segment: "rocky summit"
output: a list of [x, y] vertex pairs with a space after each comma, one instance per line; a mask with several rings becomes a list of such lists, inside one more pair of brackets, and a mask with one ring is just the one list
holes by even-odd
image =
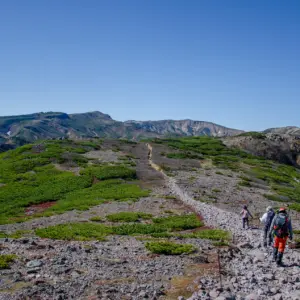
[[[266, 139], [253, 134], [231, 138], [203, 136], [195, 137], [149, 139], [145, 142], [115, 139], [63, 139], [43, 140], [0, 153], [0, 300], [46, 299], [102, 299], [155, 300], [242, 299], [300, 299], [300, 254], [299, 250], [300, 174], [297, 166], [285, 164], [275, 157], [266, 158], [240, 147], [230, 145], [228, 141], [236, 139]], [[283, 265], [279, 267], [272, 261], [272, 248], [262, 246], [262, 225], [259, 219], [270, 205], [277, 209], [282, 206], [287, 207], [294, 228], [294, 240], [288, 243], [283, 259]], [[243, 205], [247, 205], [253, 217], [248, 228], [243, 229], [240, 213]], [[102, 116], [107, 122], [111, 122], [109, 116]]]

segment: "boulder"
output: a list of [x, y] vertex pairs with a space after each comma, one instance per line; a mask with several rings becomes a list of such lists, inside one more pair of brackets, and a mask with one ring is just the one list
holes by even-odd
[[33, 261], [29, 261], [26, 265], [27, 268], [38, 268], [42, 266], [43, 264], [44, 263], [40, 260], [31, 260]]

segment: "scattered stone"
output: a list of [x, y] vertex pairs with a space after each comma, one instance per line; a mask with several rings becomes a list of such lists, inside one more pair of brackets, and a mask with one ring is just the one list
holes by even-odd
[[257, 300], [260, 298], [255, 294], [250, 294], [246, 296], [245, 299], [246, 300]]
[[43, 264], [44, 263], [40, 260], [31, 260], [33, 261], [29, 261], [26, 265], [27, 268], [38, 268], [42, 266]]
[[41, 268], [37, 267], [33, 267], [35, 268], [31, 268], [27, 270], [27, 274], [34, 274], [39, 272], [40, 270], [41, 272]]
[[283, 300], [283, 298], [281, 294], [277, 294], [272, 298], [275, 300]]
[[247, 243], [241, 243], [237, 245], [238, 248], [242, 248], [243, 249], [247, 248], [248, 249], [252, 249], [253, 247], [250, 243], [246, 242]]

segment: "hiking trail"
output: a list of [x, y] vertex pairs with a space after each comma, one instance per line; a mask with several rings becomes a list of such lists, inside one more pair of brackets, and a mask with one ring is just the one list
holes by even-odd
[[170, 177], [153, 161], [152, 156], [153, 150], [151, 144], [147, 144], [149, 164], [163, 175], [167, 187], [184, 203], [189, 206], [198, 214], [202, 217], [206, 225], [230, 231], [234, 238], [233, 242], [228, 251], [223, 251], [221, 257], [221, 262], [226, 273], [223, 280], [223, 284], [221, 289], [218, 280], [213, 278], [203, 279], [203, 284], [199, 287], [199, 291], [194, 293], [188, 300], [209, 299], [235, 299], [258, 300], [268, 299], [281, 300], [288, 299], [295, 300], [300, 299], [300, 253], [287, 246], [283, 257], [284, 267], [278, 267], [272, 260], [272, 251], [271, 247], [265, 248], [261, 246], [262, 238], [262, 230], [258, 229], [252, 229], [246, 230], [242, 229], [242, 224], [241, 217], [235, 213], [226, 211], [211, 205], [194, 200], [189, 194], [188, 190], [184, 190], [176, 183], [176, 177]]

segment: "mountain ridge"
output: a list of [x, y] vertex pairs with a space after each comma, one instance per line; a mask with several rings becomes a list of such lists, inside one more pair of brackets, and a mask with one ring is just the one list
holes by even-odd
[[141, 121], [131, 120], [122, 122], [112, 119], [110, 115], [97, 111], [90, 111], [92, 112], [68, 114], [63, 112], [41, 112], [24, 115], [8, 116], [0, 117], [0, 144], [7, 144], [20, 145], [41, 139], [70, 138], [77, 139], [97, 137], [100, 138], [124, 138], [134, 140], [139, 140], [144, 138], [148, 138], [168, 136], [196, 136], [205, 135], [222, 137], [235, 135], [244, 132], [240, 130], [230, 128], [210, 122], [204, 121], [196, 121], [188, 119], [180, 120], [171, 120]]

